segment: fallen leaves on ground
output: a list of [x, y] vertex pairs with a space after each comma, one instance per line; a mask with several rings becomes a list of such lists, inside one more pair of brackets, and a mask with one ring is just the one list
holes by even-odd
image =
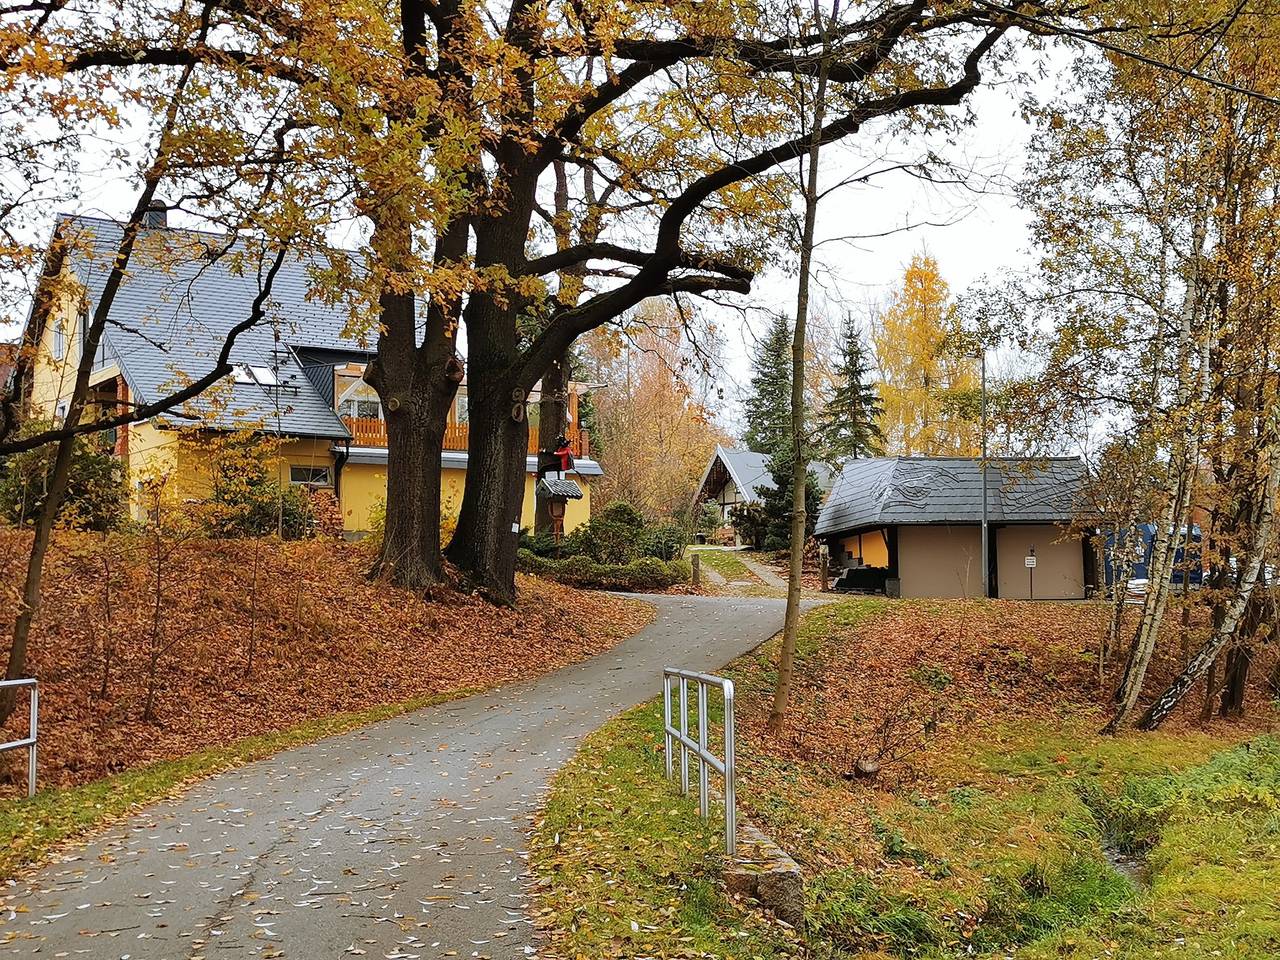
[[[366, 579], [367, 555], [358, 545], [340, 542], [191, 541], [175, 545], [161, 566], [157, 593], [155, 557], [146, 542], [132, 537], [59, 533], [48, 558], [42, 605], [33, 631], [26, 673], [40, 678], [40, 786], [77, 785], [123, 770], [343, 711], [359, 710], [427, 695], [490, 686], [528, 678], [604, 651], [648, 622], [654, 611], [646, 604], [521, 576], [516, 608], [497, 608], [475, 597], [444, 591], [433, 600]], [[0, 535], [0, 581], [5, 602], [0, 654], [6, 657], [30, 537], [9, 531]], [[0, 754], [0, 774], [10, 795], [25, 784], [25, 753]], [[26, 708], [21, 703], [0, 739], [26, 734]], [[155, 689], [154, 720], [142, 720], [149, 686]]]

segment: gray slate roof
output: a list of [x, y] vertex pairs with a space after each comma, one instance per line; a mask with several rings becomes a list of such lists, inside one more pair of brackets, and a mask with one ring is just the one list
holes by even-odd
[[[699, 485], [698, 497], [703, 496], [703, 490], [717, 457], [723, 463], [742, 496], [750, 502], [759, 501], [763, 494], [776, 488], [770, 468], [768, 455], [745, 448], [731, 449], [718, 445]], [[822, 490], [827, 491], [831, 489], [834, 474], [826, 464], [814, 461], [808, 467], [817, 479]]]
[[[821, 512], [816, 527], [816, 534], [831, 534], [877, 526], [916, 524], [965, 524], [982, 522], [982, 462], [976, 458], [892, 458], [851, 459], [844, 467]], [[1086, 471], [1079, 458], [1036, 459], [994, 459], [987, 462], [988, 520], [992, 523], [1055, 523], [1071, 521]]]
[[558, 497], [576, 500], [582, 499], [584, 495], [582, 490], [574, 480], [566, 478], [546, 477], [537, 482], [537, 492], [541, 495], [549, 497]]
[[776, 488], [772, 478], [767, 455], [744, 448], [731, 450], [717, 445], [716, 454], [725, 465], [741, 495], [748, 500], [758, 500], [763, 494]]
[[[173, 228], [142, 230], [127, 275], [114, 300], [105, 334], [104, 358], [119, 365], [136, 403], [159, 399], [184, 380], [197, 378], [210, 370], [230, 328], [247, 317], [260, 290], [255, 259], [244, 244], [237, 244], [231, 256], [212, 260], [203, 252], [226, 240], [220, 235]], [[371, 346], [343, 333], [350, 317], [346, 307], [309, 300], [310, 272], [318, 262], [301, 257], [289, 257], [276, 277], [264, 322], [240, 335], [231, 353], [232, 362], [278, 369], [279, 388], [250, 383], [230, 385], [231, 400], [223, 414], [211, 415], [206, 399], [191, 405], [216, 426], [261, 425], [288, 435], [343, 439], [350, 436], [340, 419], [303, 373], [292, 348], [314, 345], [363, 353]], [[71, 269], [87, 288], [90, 312], [96, 307], [121, 235], [121, 226], [108, 219], [62, 216], [58, 227], [77, 238], [69, 257]], [[245, 261], [243, 271], [237, 270], [235, 253]]]

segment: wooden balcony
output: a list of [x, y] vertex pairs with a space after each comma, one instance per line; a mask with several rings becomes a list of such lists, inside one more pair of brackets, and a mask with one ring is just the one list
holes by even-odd
[[[353, 435], [353, 445], [367, 447], [387, 447], [386, 422], [378, 418], [358, 418], [343, 416], [342, 419]], [[468, 450], [469, 426], [464, 423], [449, 423], [446, 428], [443, 446], [445, 450], [464, 451]], [[590, 458], [589, 432], [572, 426], [565, 432], [575, 456], [583, 458]], [[528, 452], [531, 456], [537, 453], [537, 433], [535, 428], [529, 433]]]

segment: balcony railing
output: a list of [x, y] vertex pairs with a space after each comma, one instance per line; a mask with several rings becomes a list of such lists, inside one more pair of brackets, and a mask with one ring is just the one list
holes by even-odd
[[[363, 418], [343, 416], [342, 420], [352, 433], [354, 446], [384, 447], [388, 444], [385, 420], [377, 418]], [[443, 445], [445, 450], [464, 451], [468, 449], [469, 425], [464, 423], [449, 423], [446, 428]], [[575, 457], [590, 458], [589, 432], [576, 427], [571, 427], [565, 432]], [[531, 428], [528, 443], [528, 453], [532, 455], [538, 452], [537, 429]]]

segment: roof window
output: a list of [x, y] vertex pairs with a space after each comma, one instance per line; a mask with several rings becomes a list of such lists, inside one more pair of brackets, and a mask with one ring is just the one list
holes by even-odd
[[243, 364], [234, 364], [232, 372], [232, 376], [235, 383], [240, 384], [249, 384], [256, 383], [263, 386], [279, 386], [278, 376], [272, 368], [264, 366]]

